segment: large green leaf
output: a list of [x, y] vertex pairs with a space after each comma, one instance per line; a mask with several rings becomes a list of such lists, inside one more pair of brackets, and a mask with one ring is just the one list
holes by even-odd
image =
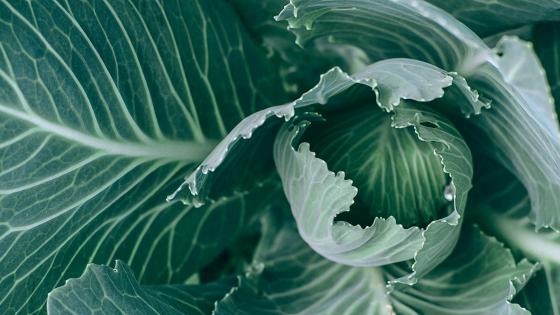
[[165, 203], [165, 197], [177, 185], [176, 178], [192, 170], [239, 120], [258, 109], [277, 102], [282, 90], [277, 87], [276, 73], [249, 39], [229, 6], [221, 1], [47, 1], [0, 1], [0, 220], [0, 308], [4, 314], [33, 314], [43, 309], [47, 293], [67, 278], [81, 274], [88, 262], [107, 263], [117, 258], [125, 260], [145, 283], [183, 282], [189, 275], [215, 255], [233, 239], [253, 210], [245, 199], [246, 191], [231, 191], [200, 210], [174, 203]]
[[389, 58], [411, 58], [427, 62], [446, 70], [467, 74], [476, 68], [481, 63], [494, 56], [478, 36], [446, 12], [424, 1], [390, 0], [381, 0], [377, 1], [359, 0], [338, 1], [334, 0], [291, 0], [277, 17], [278, 20], [286, 20], [297, 38], [297, 43], [305, 47], [326, 40], [333, 46], [348, 45], [361, 49], [371, 62]]
[[556, 0], [501, 0], [485, 1], [469, 0], [459, 1], [437, 0], [426, 0], [453, 15], [471, 29], [481, 36], [485, 36], [517, 27], [542, 21], [560, 20], [560, 1]]
[[542, 229], [536, 232], [534, 224], [529, 220], [528, 214], [531, 210], [531, 203], [527, 192], [523, 185], [510, 173], [501, 167], [488, 163], [483, 165], [479, 171], [479, 182], [476, 186], [475, 195], [477, 201], [474, 218], [486, 231], [496, 236], [519, 254], [533, 260], [538, 261], [542, 267], [535, 278], [530, 281], [527, 288], [521, 291], [518, 301], [525, 306], [535, 314], [560, 314], [560, 232]]
[[89, 264], [80, 278], [68, 280], [65, 285], [52, 291], [48, 298], [47, 309], [49, 315], [62, 314], [165, 314], [173, 315], [186, 314], [209, 314], [213, 310], [215, 301], [222, 299], [236, 283], [235, 278], [225, 279], [219, 282], [202, 285], [166, 285], [148, 286], [139, 284], [129, 266], [120, 261], [116, 261], [114, 269], [107, 266]]

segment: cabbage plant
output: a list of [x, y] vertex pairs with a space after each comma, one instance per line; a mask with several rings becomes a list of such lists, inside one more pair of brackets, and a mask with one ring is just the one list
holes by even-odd
[[560, 130], [555, 105], [560, 103], [560, 2], [551, 0], [446, 1], [435, 0], [1, 0], [0, 5], [0, 314], [467, 314], [560, 314]]

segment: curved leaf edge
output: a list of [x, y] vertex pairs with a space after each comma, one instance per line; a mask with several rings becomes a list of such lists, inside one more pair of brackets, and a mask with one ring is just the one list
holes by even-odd
[[[414, 252], [412, 269], [412, 273], [407, 276], [396, 279], [388, 282], [389, 290], [405, 285], [414, 285], [420, 277], [427, 273], [438, 265], [422, 267], [422, 271], [418, 271], [418, 264], [424, 262], [417, 256], [425, 249], [426, 241], [431, 237], [427, 235], [437, 226], [444, 224], [454, 228], [457, 238], [461, 229], [457, 229], [462, 220], [462, 215], [464, 211], [464, 204], [458, 204], [457, 192], [454, 179], [455, 175], [453, 171], [448, 168], [446, 162], [447, 158], [443, 148], [442, 150], [434, 152], [439, 158], [443, 167], [443, 171], [451, 177], [451, 184], [453, 195], [453, 211], [445, 217], [433, 221], [424, 229], [417, 227], [404, 228], [401, 223], [400, 225], [392, 215], [386, 218], [376, 217], [371, 225], [364, 228], [342, 221], [334, 223], [334, 217], [332, 218], [331, 227], [336, 224], [346, 226], [354, 229], [373, 230], [377, 229], [382, 222], [386, 222], [394, 229], [412, 233], [419, 231], [420, 245]], [[309, 155], [321, 165], [320, 168], [325, 168], [328, 176], [335, 177], [336, 181], [352, 188], [352, 197], [349, 203], [339, 204], [341, 211], [335, 213], [335, 216], [345, 212], [349, 212], [354, 199], [358, 192], [358, 189], [352, 185], [352, 180], [345, 178], [346, 174], [342, 171], [335, 173], [328, 169], [327, 162], [317, 157], [315, 153], [310, 150], [310, 144], [305, 142], [299, 143], [300, 138], [311, 121], [307, 120], [296, 121], [305, 118], [296, 116], [292, 120], [291, 140], [290, 143], [293, 154], [300, 154]], [[437, 121], [429, 119], [419, 113], [415, 113], [413, 121], [402, 122], [397, 122], [394, 115], [393, 120], [392, 128], [403, 128], [412, 127], [419, 140], [424, 142], [433, 141], [424, 136], [423, 128], [434, 128], [424, 126], [423, 123], [431, 123], [437, 126]], [[463, 188], [462, 195], [464, 200], [471, 187], [470, 185]], [[444, 260], [451, 251], [447, 255], [443, 255], [438, 263]], [[468, 160], [473, 160], [469, 155]], [[399, 113], [398, 108], [394, 112]], [[468, 150], [465, 144], [464, 149]], [[473, 167], [468, 167], [471, 171]]]

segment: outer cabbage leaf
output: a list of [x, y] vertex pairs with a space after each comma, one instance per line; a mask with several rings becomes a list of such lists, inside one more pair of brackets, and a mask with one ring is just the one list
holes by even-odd
[[348, 45], [361, 49], [371, 62], [389, 58], [410, 58], [427, 62], [446, 70], [467, 74], [480, 64], [493, 58], [492, 53], [478, 36], [446, 12], [424, 1], [390, 0], [371, 1], [361, 0], [338, 1], [334, 0], [291, 0], [277, 16], [278, 20], [287, 21], [291, 30], [296, 34], [296, 42], [304, 47], [313, 46], [316, 42], [326, 40], [334, 46]]
[[559, 230], [560, 218], [558, 210], [560, 182], [557, 170], [560, 166], [558, 159], [560, 155], [560, 139], [557, 118], [552, 97], [541, 65], [535, 55], [530, 44], [513, 37], [503, 37], [495, 49], [499, 54], [498, 68], [488, 65], [481, 67], [477, 73], [470, 78], [469, 83], [482, 94], [492, 99], [492, 110], [471, 120], [479, 129], [475, 147], [480, 154], [497, 160], [521, 181], [529, 193], [531, 205], [530, 217], [537, 228], [548, 227]]
[[80, 278], [67, 280], [65, 285], [54, 290], [48, 296], [47, 309], [49, 315], [60, 314], [165, 314], [173, 315], [186, 314], [209, 314], [213, 309], [215, 301], [222, 299], [236, 283], [235, 278], [225, 279], [219, 282], [201, 285], [168, 285], [148, 286], [139, 284], [129, 266], [121, 261], [116, 261], [114, 269], [107, 266], [89, 264]]
[[560, 1], [556, 0], [506, 0], [484, 1], [471, 0], [461, 1], [433, 0], [427, 0], [453, 15], [471, 29], [481, 36], [486, 36], [527, 24], [531, 24], [542, 21], [555, 21], [560, 20]]
[[261, 52], [253, 45], [229, 6], [219, 1], [49, 1], [4, 1], [0, 3], [0, 232], [0, 308], [4, 314], [39, 312], [44, 306], [48, 292], [66, 278], [80, 275], [88, 262], [107, 263], [117, 258], [127, 261], [143, 283], [183, 282], [189, 275], [215, 255], [233, 239], [253, 210], [245, 201], [246, 191], [232, 192], [199, 210], [176, 203], [165, 203], [164, 198], [177, 184], [175, 178], [192, 170], [238, 121], [261, 106], [269, 106], [281, 92], [275, 84], [278, 80]]
[[[545, 23], [535, 26], [533, 33], [533, 39], [534, 47], [540, 61], [546, 70], [546, 76], [550, 85], [552, 95], [555, 101], [556, 106], [555, 109], [557, 114], [560, 104], [560, 61], [558, 57], [560, 53], [558, 50], [560, 46], [560, 23]], [[557, 120], [557, 116], [555, 115], [556, 120]]]
[[503, 168], [488, 162], [476, 173], [480, 173], [479, 182], [475, 187], [475, 197], [478, 202], [473, 210], [477, 210], [474, 217], [484, 230], [494, 235], [504, 242], [518, 254], [538, 262], [542, 267], [534, 278], [528, 283], [528, 287], [520, 292], [517, 301], [535, 314], [560, 314], [560, 233], [550, 230], [543, 230], [536, 231], [534, 225], [529, 219], [528, 214], [531, 210], [531, 203], [526, 189], [513, 175]]
[[[439, 314], [443, 315], [454, 314], [490, 315], [497, 314], [531, 314], [518, 305], [510, 303], [512, 299], [534, 273], [537, 267], [524, 259], [517, 264], [510, 251], [494, 238], [484, 235], [478, 228], [468, 225], [463, 228], [461, 237], [452, 255], [429, 274], [419, 280], [417, 284], [404, 291], [394, 291], [389, 294], [397, 314]], [[386, 276], [390, 279], [405, 273], [395, 266], [384, 267]]]
[[498, 42], [494, 49], [499, 56], [498, 63], [501, 72], [505, 81], [515, 87], [525, 101], [529, 103], [531, 110], [541, 117], [540, 122], [546, 125], [547, 128], [553, 131], [558, 129], [558, 122], [553, 99], [548, 81], [544, 70], [533, 48], [533, 44], [522, 40], [514, 36], [503, 36]]
[[492, 109], [482, 115], [473, 118], [472, 123], [479, 128], [471, 130], [477, 135], [478, 143], [478, 151], [482, 154], [495, 159], [510, 170], [524, 185], [529, 192], [531, 204], [531, 217], [537, 228], [550, 227], [560, 230], [560, 217], [559, 213], [560, 197], [558, 193], [560, 189], [560, 139], [556, 122], [553, 121], [554, 117], [543, 107], [539, 108], [540, 104], [526, 101], [523, 95], [513, 86], [504, 81], [501, 72], [492, 66], [488, 65], [479, 70], [470, 80], [470, 84], [482, 94], [492, 96]]

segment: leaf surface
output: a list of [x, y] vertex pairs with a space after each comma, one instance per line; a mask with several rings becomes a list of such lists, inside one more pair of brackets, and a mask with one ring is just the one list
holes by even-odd
[[145, 283], [181, 282], [219, 252], [239, 231], [253, 210], [245, 201], [246, 191], [230, 192], [203, 209], [195, 210], [176, 203], [165, 203], [165, 198], [178, 184], [175, 179], [191, 171], [241, 119], [258, 109], [279, 101], [282, 92], [275, 85], [277, 77], [263, 55], [252, 43], [229, 6], [221, 1], [47, 1], [0, 1], [0, 214], [0, 307], [3, 313], [33, 314], [43, 310], [48, 292], [67, 278], [80, 275], [88, 262], [106, 264], [118, 258], [125, 260]]
[[214, 302], [224, 297], [235, 283], [235, 279], [225, 279], [220, 282], [202, 285], [168, 285], [148, 286], [139, 284], [129, 266], [120, 261], [116, 261], [114, 269], [107, 266], [89, 264], [84, 273], [80, 278], [68, 280], [65, 285], [54, 290], [49, 295], [47, 305], [48, 314], [168, 314], [172, 315], [185, 314], [208, 314], [212, 311]]

